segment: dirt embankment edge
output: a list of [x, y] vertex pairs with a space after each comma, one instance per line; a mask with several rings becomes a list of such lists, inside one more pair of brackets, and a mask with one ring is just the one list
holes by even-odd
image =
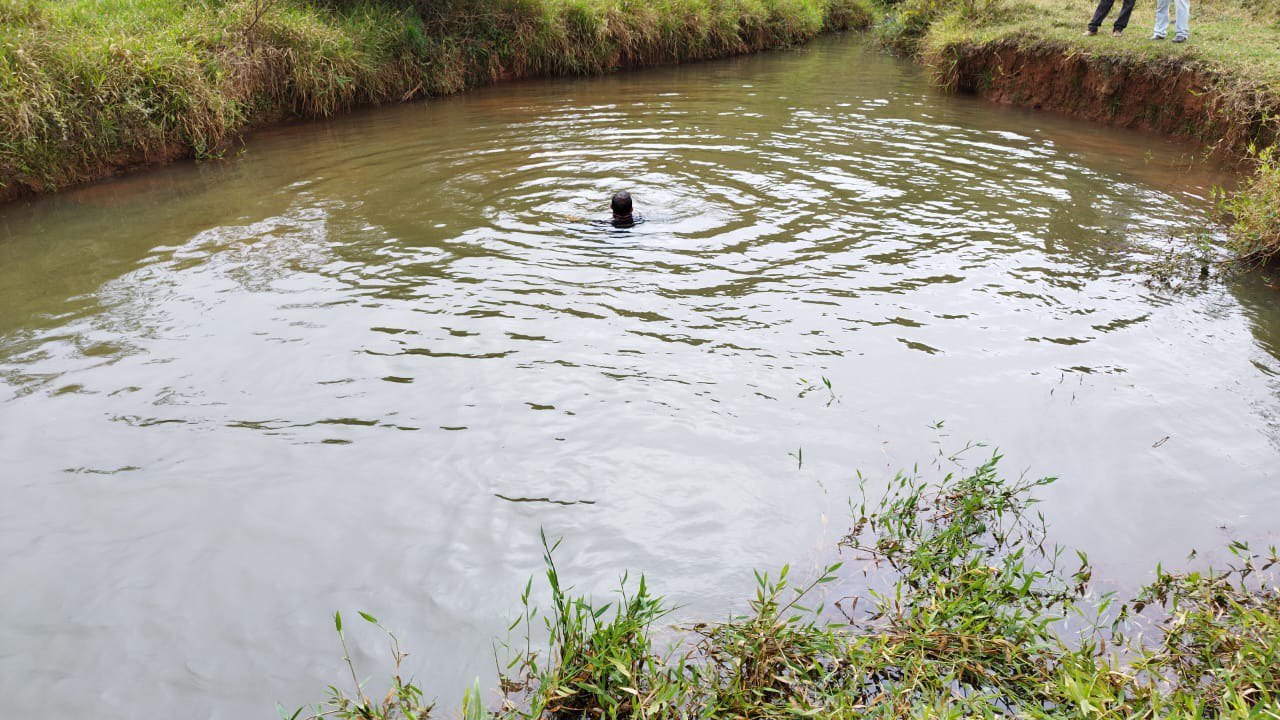
[[1069, 44], [1015, 37], [984, 43], [955, 43], [925, 53], [921, 56], [942, 87], [977, 95], [995, 103], [1060, 113], [1096, 122], [1198, 141], [1235, 160], [1246, 156], [1250, 144], [1269, 145], [1277, 141], [1277, 125], [1269, 119], [1280, 115], [1280, 95], [1265, 87], [1223, 73], [1199, 61], [1182, 58], [1152, 58], [1133, 55], [1089, 53]]

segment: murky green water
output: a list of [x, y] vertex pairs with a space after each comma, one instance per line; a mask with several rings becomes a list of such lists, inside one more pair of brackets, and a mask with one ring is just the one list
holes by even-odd
[[[503, 630], [526, 578], [539, 569], [538, 528], [565, 539], [561, 569], [583, 589], [610, 589], [623, 569], [644, 572], [691, 617], [719, 617], [746, 595], [753, 567], [814, 566], [831, 556], [858, 469], [873, 480], [978, 440], [1000, 445], [1009, 471], [1060, 475], [1044, 506], [1059, 540], [1091, 551], [1106, 587], [1132, 588], [1152, 564], [1240, 539], [1272, 540], [1280, 501], [1280, 304], [1258, 277], [1175, 297], [1148, 290], [1127, 267], [1167, 236], [1204, 228], [1214, 170], [1185, 170], [1187, 149], [1161, 140], [934, 94], [918, 69], [837, 38], [794, 52], [591, 80], [510, 84], [462, 97], [259, 134], [244, 156], [222, 163], [178, 166], [0, 210], [0, 695], [11, 717], [271, 717], [274, 702], [301, 704], [344, 676], [329, 620], [334, 609], [371, 611], [402, 631], [419, 678], [448, 695], [492, 669], [488, 640]], [[609, 192], [630, 187], [649, 222], [629, 232], [607, 232], [575, 219], [603, 216]], [[372, 636], [357, 639], [356, 660], [376, 675], [382, 648]]]

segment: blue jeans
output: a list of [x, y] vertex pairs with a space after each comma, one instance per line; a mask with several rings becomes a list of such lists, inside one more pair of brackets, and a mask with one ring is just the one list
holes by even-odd
[[[1176, 7], [1175, 32], [1177, 36], [1189, 37], [1190, 0], [1174, 0]], [[1165, 38], [1169, 23], [1169, 10], [1170, 0], [1156, 0], [1156, 19], [1154, 29], [1154, 35]]]

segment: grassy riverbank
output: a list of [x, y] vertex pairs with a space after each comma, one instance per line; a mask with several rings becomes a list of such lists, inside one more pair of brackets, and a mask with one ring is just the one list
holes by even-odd
[[1262, 259], [1280, 256], [1280, 151], [1272, 149], [1280, 132], [1280, 4], [1266, 0], [1198, 0], [1193, 3], [1190, 43], [1152, 42], [1153, 5], [1140, 2], [1123, 37], [1112, 37], [1111, 28], [1119, 3], [1097, 37], [1082, 36], [1096, 0], [899, 0], [879, 29], [890, 44], [918, 55], [933, 67], [942, 82], [1006, 103], [1065, 112], [1101, 122], [1193, 138], [1242, 160], [1246, 178], [1238, 190], [1224, 198], [1222, 209], [1230, 227], [1232, 249], [1238, 256]]
[[614, 69], [707, 59], [799, 43], [825, 30], [867, 26], [880, 16], [879, 33], [892, 45], [921, 55], [945, 83], [1009, 103], [1069, 112], [1094, 120], [1193, 137], [1244, 159], [1246, 181], [1222, 202], [1237, 256], [1257, 258], [1280, 257], [1280, 151], [1272, 149], [1280, 130], [1280, 5], [1266, 0], [1203, 0], [1195, 5], [1191, 44], [1149, 42], [1150, 6], [1140, 6], [1124, 38], [1080, 36], [1094, 0], [661, 0], [265, 0], [0, 0], [0, 200], [60, 188], [127, 169], [183, 157], [217, 157], [232, 151], [245, 129], [282, 119], [325, 116], [356, 106], [442, 95], [507, 78], [604, 73]]
[[[724, 623], [695, 625], [669, 650], [659, 650], [650, 637], [671, 607], [640, 579], [609, 603], [571, 595], [555, 568], [553, 545], [545, 553], [551, 606], [540, 616], [525, 596], [526, 614], [510, 626], [522, 637], [503, 683], [507, 700], [495, 715], [512, 720], [540, 718], [919, 718], [1002, 717], [1045, 718], [1274, 718], [1280, 715], [1280, 593], [1269, 570], [1277, 563], [1274, 549], [1261, 556], [1234, 542], [1235, 567], [1222, 571], [1156, 572], [1154, 581], [1126, 603], [1092, 591], [1088, 557], [1047, 548], [1045, 526], [1034, 509], [1034, 491], [1051, 480], [1002, 481], [995, 458], [965, 477], [948, 477], [936, 483], [900, 476], [883, 495], [855, 505], [852, 528], [841, 544], [847, 562], [798, 581], [785, 568], [776, 576], [757, 574], [758, 588], [747, 612]], [[311, 715], [361, 719], [425, 718], [433, 709], [418, 689], [396, 673], [388, 695], [358, 686], [334, 694]], [[466, 720], [489, 717], [480, 688], [468, 692], [462, 706]], [[852, 575], [873, 578], [854, 598], [826, 590]]]
[[128, 168], [186, 156], [205, 157], [221, 155], [245, 128], [283, 118], [324, 116], [356, 106], [446, 94], [505, 78], [591, 74], [623, 68], [707, 59], [795, 44], [823, 31], [867, 26], [872, 16], [859, 0], [437, 0], [0, 0], [0, 199], [28, 192], [53, 190]]

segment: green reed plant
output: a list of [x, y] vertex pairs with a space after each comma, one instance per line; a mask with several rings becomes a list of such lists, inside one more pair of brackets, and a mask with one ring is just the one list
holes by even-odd
[[460, 712], [462, 720], [485, 720], [491, 716], [485, 705], [478, 677], [472, 687], [464, 695]]
[[511, 703], [508, 709], [514, 717], [632, 717], [641, 709], [664, 703], [667, 675], [665, 660], [654, 652], [650, 635], [653, 624], [671, 612], [661, 598], [650, 594], [643, 575], [633, 595], [628, 589], [627, 576], [623, 574], [617, 600], [598, 604], [589, 597], [569, 595], [571, 588], [563, 585], [553, 556], [560, 543], [549, 544], [543, 532], [545, 576], [551, 594], [550, 613], [541, 618], [546, 637], [547, 658], [534, 649], [530, 631], [538, 617], [538, 609], [529, 603], [530, 585], [522, 597], [525, 612], [510, 628], [522, 626], [526, 629], [526, 650], [508, 666], [520, 680], [506, 685], [517, 692], [526, 691], [524, 704]]
[[[381, 630], [386, 636], [393, 665], [390, 687], [380, 700], [373, 699], [366, 693], [365, 684], [359, 678], [347, 645], [341, 612], [334, 612], [334, 624], [344, 656], [344, 661], [351, 677], [352, 689], [346, 692], [335, 685], [329, 686], [329, 697], [308, 715], [305, 708], [299, 708], [290, 715], [280, 708], [281, 720], [333, 718], [337, 720], [425, 720], [434, 708], [434, 702], [426, 699], [422, 690], [412, 678], [404, 679], [401, 670], [402, 663], [407, 656], [401, 649], [398, 637], [380, 624], [375, 617], [362, 611], [358, 613], [362, 619]], [[474, 696], [469, 690], [463, 700], [464, 716], [469, 709], [474, 715], [466, 720], [474, 720], [475, 709], [483, 706], [477, 686]]]
[[836, 581], [840, 563], [827, 567], [817, 578], [799, 587], [791, 587], [790, 569], [785, 565], [774, 579], [767, 573], [756, 573], [757, 590], [747, 613], [733, 617], [727, 622], [694, 628], [700, 638], [687, 662], [687, 679], [694, 689], [689, 695], [697, 715], [704, 717], [762, 717], [808, 712], [820, 704], [820, 695], [830, 688], [838, 670], [843, 641], [834, 624], [821, 620], [822, 606], [807, 604], [818, 587]]

